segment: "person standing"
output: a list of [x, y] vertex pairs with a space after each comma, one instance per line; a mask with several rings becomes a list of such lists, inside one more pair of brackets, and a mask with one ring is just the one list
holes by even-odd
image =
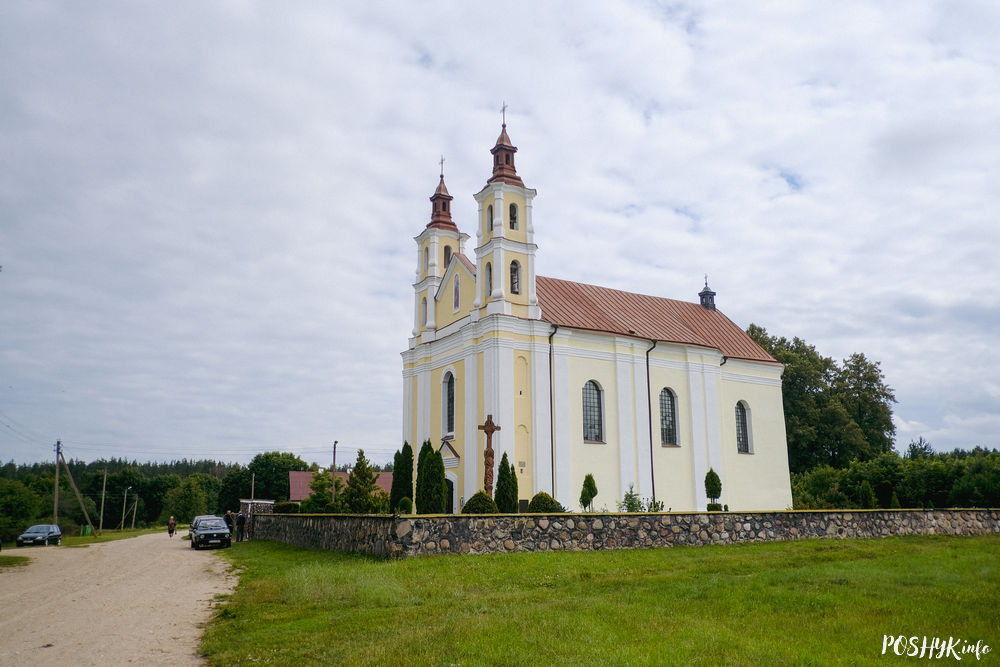
[[237, 541], [241, 542], [245, 540], [245, 526], [246, 518], [242, 511], [236, 516], [237, 537]]
[[176, 522], [175, 517], [171, 515], [167, 523], [168, 535], [172, 540], [176, 527]]
[[231, 534], [231, 535], [235, 535], [235, 518], [231, 510], [227, 510], [227, 511], [224, 517], [224, 520]]

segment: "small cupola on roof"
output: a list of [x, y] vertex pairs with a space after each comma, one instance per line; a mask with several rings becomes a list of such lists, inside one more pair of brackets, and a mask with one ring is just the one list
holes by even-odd
[[703, 290], [699, 294], [701, 307], [711, 310], [716, 310], [715, 302], [714, 298], [716, 294], [708, 285], [706, 275], [705, 280], [705, 284]]
[[491, 152], [494, 156], [493, 173], [487, 184], [499, 181], [524, 187], [524, 183], [516, 172], [514, 156], [518, 149], [512, 144], [506, 130], [506, 125], [504, 121], [501, 132]]
[[442, 160], [442, 171], [440, 177], [439, 183], [434, 193], [430, 198], [432, 205], [432, 217], [427, 227], [445, 228], [452, 229], [457, 231], [457, 227], [451, 218], [450, 203], [454, 198], [449, 194], [443, 179], [443, 158]]

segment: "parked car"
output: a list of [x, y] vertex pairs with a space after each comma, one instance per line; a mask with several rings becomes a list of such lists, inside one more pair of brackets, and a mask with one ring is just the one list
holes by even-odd
[[18, 547], [34, 545], [48, 545], [52, 544], [61, 545], [61, 531], [58, 525], [52, 524], [38, 524], [30, 527], [16, 539], [16, 543]]
[[223, 518], [213, 516], [199, 519], [191, 532], [191, 548], [198, 549], [209, 547], [231, 547], [231, 533]]
[[199, 515], [194, 517], [189, 526], [189, 527], [192, 532], [196, 527], [199, 521], [206, 519], [213, 518], [218, 519], [216, 518], [221, 518], [215, 515]]

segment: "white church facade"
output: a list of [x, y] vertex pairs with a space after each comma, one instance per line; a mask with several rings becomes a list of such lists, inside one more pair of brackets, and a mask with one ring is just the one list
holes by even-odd
[[722, 478], [722, 502], [734, 510], [780, 510], [792, 505], [781, 393], [781, 365], [718, 310], [707, 282], [696, 303], [643, 295], [536, 275], [532, 203], [537, 191], [525, 186], [515, 169], [515, 152], [504, 125], [493, 149], [493, 170], [484, 188], [474, 195], [478, 205], [475, 245], [467, 255], [468, 236], [451, 219], [451, 200], [442, 175], [432, 198], [432, 217], [418, 236], [413, 331], [403, 354], [403, 438], [417, 449], [428, 438], [443, 455], [453, 511], [483, 486], [485, 434], [478, 428], [490, 414], [501, 429], [492, 435], [496, 466], [505, 452], [517, 473], [520, 500], [527, 500], [540, 490], [551, 494], [566, 507], [576, 511], [585, 474], [594, 474], [599, 493], [594, 506], [614, 510], [630, 486], [642, 497], [652, 497], [674, 511], [705, 510], [704, 477], [711, 466]]

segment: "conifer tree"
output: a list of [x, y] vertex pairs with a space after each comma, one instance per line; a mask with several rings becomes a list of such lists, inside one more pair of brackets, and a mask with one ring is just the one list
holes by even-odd
[[355, 514], [363, 514], [372, 513], [375, 509], [375, 493], [377, 488], [375, 475], [369, 462], [365, 456], [364, 451], [359, 449], [356, 461], [348, 477], [347, 487], [344, 492], [344, 502], [349, 512]]
[[422, 444], [418, 457], [416, 487], [415, 494], [416, 512], [420, 514], [434, 513], [430, 508], [429, 498], [427, 496], [427, 485], [426, 480], [428, 469], [428, 458], [433, 455], [433, 448], [429, 439]]
[[[422, 497], [422, 501], [418, 499], [417, 514], [437, 514], [447, 512], [447, 489], [444, 470], [443, 458], [439, 451], [434, 451], [431, 446], [429, 453], [424, 457], [424, 473], [422, 477], [418, 468], [418, 496]], [[423, 484], [423, 491], [421, 495], [419, 484]]]
[[517, 491], [516, 487], [517, 481], [513, 470], [513, 466], [509, 464], [507, 455], [505, 452], [502, 456], [498, 472], [496, 489], [494, 499], [500, 513], [517, 513]]
[[722, 483], [717, 473], [711, 467], [705, 477], [705, 488], [706, 496], [715, 504], [717, 500], [721, 495]]
[[592, 511], [592, 507], [593, 499], [598, 495], [598, 491], [595, 480], [592, 474], [588, 473], [585, 477], [581, 491], [580, 504], [584, 511]]
[[401, 451], [397, 451], [394, 457], [393, 470], [393, 479], [390, 494], [390, 512], [395, 512], [398, 508], [399, 501], [403, 498], [412, 498], [413, 492], [413, 450], [405, 440]]

